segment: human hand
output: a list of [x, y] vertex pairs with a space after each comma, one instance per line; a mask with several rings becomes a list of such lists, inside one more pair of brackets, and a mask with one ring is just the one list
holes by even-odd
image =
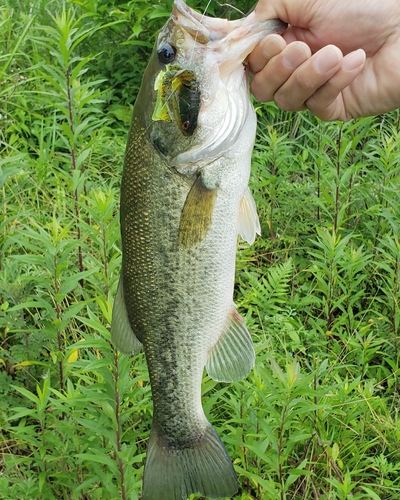
[[400, 106], [400, 3], [396, 0], [360, 0], [351, 2], [347, 0], [260, 0], [255, 10], [259, 20], [278, 17], [290, 25], [283, 36], [269, 35], [258, 45], [249, 58], [250, 69], [254, 75], [251, 88], [256, 98], [261, 101], [275, 100], [282, 109], [298, 111], [307, 108], [315, 115], [325, 120], [348, 120], [356, 117], [374, 115], [392, 110]]

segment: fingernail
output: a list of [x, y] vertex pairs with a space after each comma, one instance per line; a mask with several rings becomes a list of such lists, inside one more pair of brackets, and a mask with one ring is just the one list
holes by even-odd
[[327, 46], [316, 53], [315, 57], [313, 60], [313, 65], [315, 70], [319, 73], [326, 73], [334, 67], [340, 62], [341, 54], [339, 49], [333, 46]]
[[287, 69], [294, 70], [304, 62], [306, 61], [309, 56], [306, 49], [303, 45], [299, 43], [294, 42], [287, 46], [286, 52], [283, 55], [282, 59], [282, 63]]
[[346, 55], [343, 60], [342, 63], [342, 69], [348, 72], [349, 72], [353, 71], [357, 69], [365, 63], [366, 57], [364, 50], [360, 49]]

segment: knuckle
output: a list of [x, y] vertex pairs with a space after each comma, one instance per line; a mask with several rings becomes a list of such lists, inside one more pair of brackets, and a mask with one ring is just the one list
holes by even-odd
[[267, 102], [273, 100], [273, 90], [272, 92], [268, 85], [268, 82], [263, 79], [259, 78], [257, 76], [252, 79], [251, 88], [252, 93], [257, 100], [261, 102]]
[[297, 100], [293, 100], [291, 92], [277, 91], [274, 96], [274, 99], [276, 103], [282, 110], [287, 111], [299, 111], [305, 109], [304, 102], [300, 102]]

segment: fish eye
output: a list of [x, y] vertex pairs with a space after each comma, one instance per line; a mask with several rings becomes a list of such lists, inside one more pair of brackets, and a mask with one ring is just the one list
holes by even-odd
[[176, 51], [177, 52], [175, 47], [167, 43], [163, 43], [157, 51], [159, 61], [164, 65], [172, 63], [175, 59], [176, 55]]

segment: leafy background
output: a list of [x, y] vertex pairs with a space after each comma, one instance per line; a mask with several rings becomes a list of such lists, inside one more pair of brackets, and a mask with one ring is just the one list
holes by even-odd
[[[130, 113], [157, 31], [171, 11], [171, 0], [156, 1], [82, 0], [4, 0], [0, 9], [0, 499], [55, 499], [140, 499], [141, 479], [152, 409], [148, 376], [143, 354], [131, 358], [117, 354], [110, 343], [109, 325], [121, 260], [118, 219], [118, 191]], [[257, 355], [257, 366], [247, 379], [237, 384], [220, 384], [203, 377], [204, 409], [226, 444], [240, 478], [240, 490], [235, 498], [245, 500], [324, 499], [400, 499], [399, 351], [400, 295], [399, 112], [348, 123], [323, 123], [306, 113], [293, 114], [280, 111], [272, 104], [256, 104], [259, 121], [257, 144], [254, 152], [251, 185], [259, 210], [263, 234], [252, 247], [239, 243], [235, 300], [253, 333]], [[235, 10], [212, 1], [207, 12], [221, 16], [238, 16]], [[238, 0], [235, 6], [246, 12], [253, 3]], [[205, 0], [190, 5], [205, 10]]]

